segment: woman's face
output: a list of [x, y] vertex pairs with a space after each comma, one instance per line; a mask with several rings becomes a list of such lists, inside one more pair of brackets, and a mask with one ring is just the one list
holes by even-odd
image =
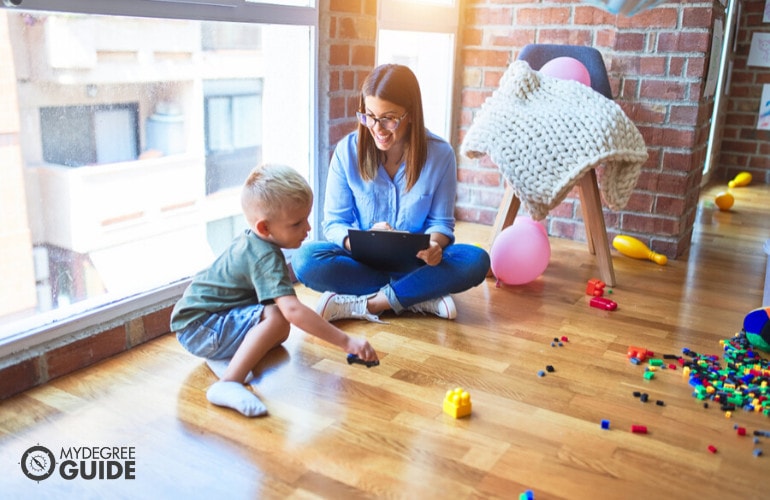
[[402, 147], [406, 144], [408, 134], [410, 117], [406, 112], [406, 108], [374, 96], [366, 96], [364, 99], [365, 109], [365, 113], [369, 118], [379, 119], [400, 120], [398, 127], [394, 130], [388, 130], [378, 121], [368, 128], [375, 142], [377, 148], [382, 151], [388, 151], [395, 146]]

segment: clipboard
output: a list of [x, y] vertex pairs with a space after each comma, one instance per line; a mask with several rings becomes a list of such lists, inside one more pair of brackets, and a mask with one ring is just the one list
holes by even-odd
[[397, 231], [388, 231], [372, 230], [368, 231], [349, 229], [348, 234], [351, 251], [353, 258], [372, 267], [389, 271], [410, 271], [424, 262], [415, 256], [419, 251], [428, 248], [430, 244], [430, 235]]

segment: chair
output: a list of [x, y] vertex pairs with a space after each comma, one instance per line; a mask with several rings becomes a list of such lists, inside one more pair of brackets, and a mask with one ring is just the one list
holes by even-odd
[[[596, 257], [600, 279], [610, 286], [615, 286], [615, 276], [602, 208], [601, 199], [595, 169], [589, 169], [577, 182], [579, 197], [584, 220], [589, 252]], [[548, 61], [560, 57], [570, 57], [581, 62], [589, 72], [592, 88], [609, 99], [612, 99], [611, 89], [603, 59], [600, 52], [593, 47], [543, 44], [530, 44], [523, 48], [518, 59], [527, 62], [533, 70], [540, 70]], [[521, 203], [510, 186], [506, 183], [506, 190], [495, 221], [490, 242], [490, 247], [499, 233], [514, 222]]]

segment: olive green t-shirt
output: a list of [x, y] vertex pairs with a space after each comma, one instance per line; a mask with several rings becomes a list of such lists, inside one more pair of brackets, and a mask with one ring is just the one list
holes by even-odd
[[211, 266], [194, 276], [191, 283], [173, 309], [171, 316], [171, 330], [176, 331], [182, 330], [190, 323], [211, 313], [258, 303], [264, 303], [279, 297], [290, 295], [296, 295], [284, 256], [279, 246], [259, 238], [250, 228], [234, 239], [230, 245], [214, 262]]

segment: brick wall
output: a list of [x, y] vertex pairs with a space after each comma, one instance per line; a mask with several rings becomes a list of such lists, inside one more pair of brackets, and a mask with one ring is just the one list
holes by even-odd
[[362, 83], [375, 64], [376, 20], [377, 7], [376, 0], [322, 0], [319, 4], [320, 13], [319, 34], [319, 141], [317, 196], [323, 199], [328, 164], [337, 142], [356, 127], [355, 116]]
[[[458, 145], [484, 99], [496, 89], [500, 76], [527, 43], [575, 44], [593, 46], [601, 52], [607, 65], [614, 98], [642, 132], [650, 154], [628, 206], [621, 212], [604, 211], [609, 237], [622, 233], [637, 236], [657, 251], [674, 258], [688, 250], [695, 216], [705, 156], [713, 98], [703, 96], [714, 18], [724, 15], [720, 2], [671, 2], [630, 17], [612, 15], [603, 10], [578, 1], [468, 0], [465, 4], [461, 54], [463, 77], [461, 121], [457, 137]], [[505, 184], [490, 161], [473, 161], [460, 157], [458, 218], [489, 224], [493, 223]], [[574, 192], [547, 219], [549, 234], [558, 237], [586, 240], [578, 199]]]
[[730, 180], [740, 171], [750, 171], [755, 182], [770, 183], [770, 131], [756, 129], [763, 84], [770, 84], [770, 68], [746, 66], [753, 33], [770, 33], [770, 23], [763, 23], [765, 1], [743, 1], [736, 39], [737, 44], [729, 93], [720, 154], [718, 160], [718, 169], [713, 176], [723, 180]]
[[[616, 16], [580, 1], [465, 0], [459, 42], [460, 119], [453, 145], [459, 148], [464, 132], [485, 99], [494, 91], [503, 72], [527, 43], [581, 44], [597, 47], [605, 58], [615, 99], [643, 133], [650, 155], [628, 206], [621, 212], [604, 211], [610, 237], [621, 232], [639, 237], [655, 250], [675, 259], [689, 248], [704, 165], [713, 98], [703, 96], [714, 19], [724, 16], [720, 2], [671, 2], [632, 17]], [[325, 0], [320, 3], [319, 100], [319, 166], [318, 193], [324, 193], [326, 164], [337, 141], [355, 126], [353, 116], [362, 80], [375, 63], [376, 0]], [[458, 220], [490, 224], [494, 221], [505, 185], [495, 166], [488, 161], [472, 161], [459, 157]], [[585, 240], [582, 212], [574, 192], [547, 219], [549, 234], [558, 237]]]

